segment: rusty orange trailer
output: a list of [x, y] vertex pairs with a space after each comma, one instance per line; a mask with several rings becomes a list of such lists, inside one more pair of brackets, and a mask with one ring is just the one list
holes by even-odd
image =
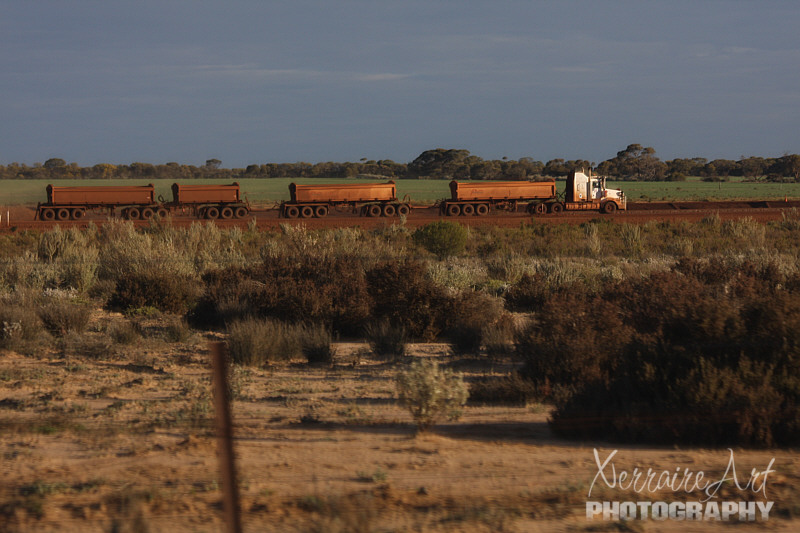
[[540, 181], [482, 182], [459, 182], [454, 180], [450, 182], [451, 198], [440, 201], [439, 205], [441, 213], [448, 216], [471, 215], [485, 216], [493, 209], [499, 209], [515, 211], [520, 203], [527, 204], [527, 211], [532, 212], [536, 205], [556, 198], [556, 184], [554, 180]]
[[102, 209], [108, 210], [109, 214], [113, 214], [116, 208], [121, 208], [123, 216], [136, 215], [129, 218], [138, 218], [143, 215], [153, 216], [160, 208], [155, 199], [155, 189], [152, 184], [141, 186], [55, 186], [51, 184], [47, 186], [47, 203], [38, 204], [36, 218], [43, 220], [64, 220], [71, 219], [76, 220], [84, 217], [87, 210]]
[[280, 217], [294, 218], [325, 217], [331, 209], [348, 210], [367, 216], [384, 216], [407, 215], [411, 208], [407, 202], [398, 200], [394, 180], [386, 183], [369, 183], [302, 185], [293, 183], [289, 185], [291, 199], [280, 206]]
[[240, 199], [240, 185], [235, 182], [227, 185], [211, 184], [199, 184], [186, 185], [175, 183], [172, 186], [173, 200], [169, 207], [175, 209], [191, 208], [195, 214], [201, 218], [213, 219], [220, 218], [225, 219], [245, 217], [250, 211], [249, 203]]

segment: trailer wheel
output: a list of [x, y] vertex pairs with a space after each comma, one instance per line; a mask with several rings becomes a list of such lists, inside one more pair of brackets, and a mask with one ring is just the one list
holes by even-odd
[[82, 208], [73, 208], [71, 214], [71, 218], [75, 220], [79, 220], [83, 218], [85, 214], [85, 210]]
[[149, 207], [147, 207], [142, 209], [141, 214], [141, 218], [145, 220], [152, 218], [154, 214], [155, 213], [153, 209]]
[[400, 204], [397, 208], [397, 212], [398, 216], [407, 216], [410, 212], [410, 207], [406, 204]]
[[70, 210], [66, 208], [61, 208], [57, 210], [56, 217], [59, 220], [66, 220], [70, 218]]
[[371, 217], [377, 217], [381, 215], [382, 209], [381, 211], [381, 206], [376, 204], [374, 204], [367, 207], [367, 215]]
[[608, 201], [603, 204], [602, 209], [603, 213], [608, 214], [613, 214], [617, 210], [617, 206], [615, 202], [611, 201]]
[[486, 216], [489, 212], [489, 206], [486, 204], [477, 204], [475, 207], [475, 211], [477, 216]]
[[299, 208], [296, 206], [290, 206], [286, 207], [285, 212], [287, 218], [296, 218], [299, 216], [300, 212]]
[[474, 214], [475, 210], [473, 205], [469, 204], [466, 204], [462, 206], [461, 214], [464, 216], [471, 216]]
[[317, 206], [314, 210], [314, 216], [317, 218], [322, 218], [327, 216], [328, 212], [328, 207], [325, 205], [319, 205], [321, 206]]
[[310, 206], [303, 206], [300, 211], [300, 216], [303, 218], [311, 218], [314, 214], [314, 209]]
[[217, 207], [211, 206], [205, 210], [205, 218], [208, 219], [215, 219], [219, 218], [219, 210]]
[[234, 213], [232, 208], [227, 206], [224, 206], [220, 211], [220, 215], [222, 219], [229, 219], [233, 217]]
[[162, 207], [161, 207], [156, 210], [156, 212], [157, 216], [161, 219], [163, 219], [167, 217], [169, 213], [169, 212], [166, 208]]
[[240, 206], [235, 208], [234, 213], [235, 218], [240, 219], [246, 217], [248, 213], [247, 207]]
[[550, 205], [550, 213], [557, 214], [561, 213], [563, 210], [563, 206], [560, 202], [556, 202]]
[[396, 211], [396, 209], [394, 205], [390, 204], [387, 204], [383, 206], [383, 216], [387, 217], [391, 217], [395, 215]]
[[140, 217], [140, 210], [137, 208], [133, 207], [126, 209], [126, 217], [131, 220], [138, 220]]
[[55, 210], [48, 208], [44, 209], [42, 209], [40, 215], [43, 220], [47, 221], [51, 221], [55, 219], [56, 215]]
[[461, 207], [457, 204], [451, 204], [447, 206], [446, 212], [447, 216], [458, 216], [461, 212]]
[[533, 212], [537, 214], [542, 215], [547, 213], [547, 204], [543, 203], [537, 203], [533, 208]]

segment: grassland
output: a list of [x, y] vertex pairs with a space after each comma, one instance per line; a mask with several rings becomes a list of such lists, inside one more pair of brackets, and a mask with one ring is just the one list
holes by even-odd
[[[749, 199], [767, 199], [800, 198], [800, 183], [763, 183], [741, 182], [709, 183], [694, 179], [684, 182], [609, 182], [608, 187], [622, 189], [631, 201], [657, 201]], [[288, 185], [293, 182], [300, 183], [354, 183], [355, 179], [295, 178], [278, 178], [274, 179], [247, 179], [240, 182], [243, 191], [251, 202], [262, 203], [279, 202], [289, 199]], [[46, 201], [46, 182], [41, 180], [7, 180], [2, 183], [2, 193], [0, 197], [0, 205], [14, 205], [33, 204]], [[449, 196], [448, 180], [407, 180], [397, 180], [398, 197], [407, 196], [415, 203], [427, 204]], [[172, 196], [170, 187], [175, 180], [167, 179], [132, 179], [128, 180], [61, 180], [56, 184], [65, 186], [118, 185], [145, 185], [153, 182], [156, 188], [156, 194], [168, 199]], [[193, 180], [192, 183], [230, 183], [226, 180]], [[566, 182], [559, 180], [559, 188], [563, 191]]]

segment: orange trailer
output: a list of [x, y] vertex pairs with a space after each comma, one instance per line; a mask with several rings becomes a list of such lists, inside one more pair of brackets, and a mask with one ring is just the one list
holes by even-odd
[[38, 205], [36, 217], [42, 220], [64, 220], [71, 219], [75, 220], [83, 218], [87, 210], [100, 209], [107, 209], [112, 215], [116, 208], [122, 208], [123, 217], [134, 213], [134, 218], [139, 218], [139, 214], [148, 214], [147, 218], [157, 212], [160, 207], [155, 200], [155, 190], [152, 184], [141, 186], [55, 186], [51, 184], [47, 186], [47, 203]]
[[292, 182], [289, 186], [291, 200], [280, 205], [280, 217], [294, 218], [325, 217], [331, 209], [347, 209], [368, 216], [384, 216], [407, 215], [411, 208], [407, 202], [398, 200], [394, 180], [385, 183], [299, 185]]
[[213, 219], [220, 218], [225, 219], [245, 217], [250, 211], [249, 203], [244, 201], [240, 197], [240, 187], [238, 182], [227, 185], [205, 184], [184, 185], [176, 183], [172, 184], [173, 202], [168, 205], [172, 208], [182, 208], [189, 207], [201, 218]]
[[554, 180], [540, 181], [484, 182], [458, 182], [454, 180], [450, 182], [451, 198], [439, 202], [440, 212], [448, 216], [469, 215], [485, 216], [493, 209], [499, 209], [515, 211], [519, 203], [526, 203], [529, 213], [533, 210], [535, 205], [556, 198], [556, 184]]

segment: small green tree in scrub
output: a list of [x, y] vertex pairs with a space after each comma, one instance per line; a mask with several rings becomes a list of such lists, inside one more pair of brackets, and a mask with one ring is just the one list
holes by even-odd
[[465, 249], [468, 235], [468, 229], [458, 223], [447, 221], [437, 221], [426, 225], [417, 229], [412, 235], [413, 240], [427, 250], [441, 258], [457, 255]]
[[419, 433], [428, 430], [443, 415], [452, 420], [457, 420], [461, 415], [461, 409], [468, 399], [468, 389], [461, 374], [456, 373], [448, 369], [440, 369], [437, 362], [419, 361], [412, 364], [409, 369], [398, 374], [396, 378], [396, 385], [400, 403], [409, 409], [417, 425]]

